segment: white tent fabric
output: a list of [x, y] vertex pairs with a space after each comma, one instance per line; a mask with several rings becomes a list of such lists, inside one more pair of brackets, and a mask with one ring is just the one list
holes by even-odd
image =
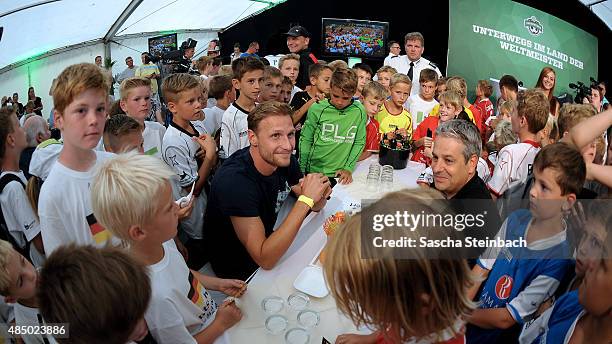
[[[0, 95], [9, 95], [18, 91], [22, 103], [26, 102], [27, 88], [32, 85], [43, 101], [45, 117], [49, 115], [52, 105], [52, 100], [48, 93], [54, 78], [66, 67], [74, 63], [93, 62], [96, 55], [104, 55], [103, 38], [132, 1], [128, 0], [12, 0], [0, 2], [0, 25], [4, 30], [0, 44]], [[203, 53], [209, 41], [216, 38], [219, 31], [286, 0], [143, 0], [120, 27], [110, 43], [112, 60], [117, 61], [111, 70], [114, 76], [126, 68], [124, 61], [127, 56], [132, 56], [136, 64], [140, 66], [140, 53], [148, 50], [147, 38], [169, 32], [177, 32], [178, 43], [190, 37], [198, 41], [197, 54]]]
[[597, 0], [580, 0], [584, 5], [588, 7], [594, 13], [607, 25], [609, 29], [612, 29], [612, 1], [608, 0], [603, 1]]

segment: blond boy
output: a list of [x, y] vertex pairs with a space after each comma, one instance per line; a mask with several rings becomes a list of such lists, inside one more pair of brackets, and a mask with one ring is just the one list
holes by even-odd
[[104, 147], [106, 151], [118, 154], [120, 153], [132, 151], [137, 151], [142, 154], [144, 154], [144, 143], [142, 126], [133, 118], [123, 114], [118, 114], [108, 118], [105, 124], [103, 137]]
[[201, 116], [202, 102], [199, 78], [185, 73], [179, 73], [168, 76], [162, 83], [162, 88], [169, 110], [173, 113], [173, 118], [164, 136], [162, 144], [162, 158], [178, 177], [174, 184], [175, 199], [188, 195], [193, 188], [194, 207], [190, 217], [182, 221], [182, 226], [189, 239], [196, 241], [202, 240], [203, 213], [206, 206], [206, 195], [204, 191], [204, 186], [212, 169], [216, 164], [217, 160], [216, 145], [213, 138], [208, 134], [202, 122], [196, 120]]
[[388, 92], [390, 89], [390, 85], [391, 77], [398, 72], [393, 67], [389, 66], [384, 66], [379, 69], [378, 69], [376, 74], [378, 79], [377, 81], [383, 85], [387, 90]]
[[296, 92], [302, 91], [296, 84], [299, 76], [300, 64], [300, 55], [292, 53], [284, 56], [279, 59], [278, 65], [280, 70], [283, 75], [289, 77], [293, 85], [290, 99], [292, 99]]
[[101, 222], [117, 236], [129, 244], [129, 254], [142, 264], [148, 266], [151, 282], [152, 296], [150, 304], [145, 314], [145, 318], [150, 331], [156, 341], [160, 343], [172, 342], [179, 343], [195, 342], [200, 343], [211, 343], [227, 329], [239, 321], [242, 313], [233, 302], [226, 302], [218, 308], [215, 302], [205, 288], [218, 290], [235, 297], [241, 296], [247, 287], [244, 282], [237, 280], [225, 280], [214, 277], [204, 276], [195, 271], [190, 270], [171, 240], [177, 235], [178, 213], [179, 206], [175, 202], [170, 181], [175, 173], [157, 159], [144, 155], [133, 153], [121, 154], [109, 161], [102, 167], [92, 184], [94, 210]]
[[400, 130], [410, 137], [412, 136], [413, 127], [412, 122], [412, 117], [408, 111], [403, 106], [410, 95], [412, 84], [409, 78], [405, 74], [395, 73], [391, 79], [390, 86], [390, 90], [391, 98], [385, 101], [382, 108], [376, 116], [376, 120], [380, 123], [380, 133], [383, 134], [397, 130]]
[[366, 126], [366, 143], [358, 161], [366, 159], [379, 151], [380, 141], [380, 125], [375, 117], [379, 112], [384, 102], [388, 96], [388, 90], [380, 83], [375, 81], [371, 81], [364, 86], [362, 93], [362, 97], [360, 100], [364, 107], [368, 116], [368, 120]]
[[51, 169], [41, 189], [38, 204], [38, 211], [44, 248], [47, 255], [51, 254], [57, 247], [71, 243], [83, 245], [90, 244], [103, 247], [112, 240], [112, 235], [98, 224], [91, 208], [90, 184], [95, 172], [102, 162], [111, 157], [111, 153], [94, 150], [101, 138], [103, 132], [106, 114], [108, 92], [110, 84], [103, 72], [96, 65], [84, 63], [70, 66], [60, 73], [53, 91], [55, 125], [62, 131], [63, 147], [56, 162]]
[[125, 114], [135, 119], [144, 129], [142, 133], [144, 140], [144, 150], [145, 154], [155, 156], [161, 158], [162, 143], [166, 128], [158, 122], [148, 121], [145, 120], [150, 112], [151, 84], [150, 79], [140, 78], [128, 78], [121, 83], [120, 90], [121, 97], [120, 106]]

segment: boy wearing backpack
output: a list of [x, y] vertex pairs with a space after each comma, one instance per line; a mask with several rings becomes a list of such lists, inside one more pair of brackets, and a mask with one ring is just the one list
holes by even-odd
[[0, 112], [0, 159], [1, 163], [0, 186], [0, 204], [1, 208], [0, 219], [0, 237], [10, 242], [16, 250], [26, 257], [36, 266], [40, 266], [43, 262], [43, 256], [44, 252], [38, 219], [29, 202], [25, 189], [27, 181], [23, 173], [19, 168], [19, 158], [21, 153], [27, 146], [25, 131], [19, 124], [15, 111], [4, 108]]

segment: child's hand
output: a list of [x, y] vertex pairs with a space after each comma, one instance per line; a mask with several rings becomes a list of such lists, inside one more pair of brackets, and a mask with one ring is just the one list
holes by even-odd
[[433, 158], [433, 148], [434, 144], [433, 141], [429, 147], [425, 147], [424, 151], [424, 155], [429, 158]]
[[192, 138], [199, 144], [201, 148], [205, 153], [205, 158], [212, 160], [216, 154], [216, 144], [213, 138], [208, 134], [204, 134], [196, 138]]
[[246, 283], [240, 280], [230, 279], [220, 279], [219, 281], [218, 290], [222, 292], [227, 295], [237, 298], [241, 297], [244, 293], [246, 291], [247, 287]]
[[325, 99], [326, 97], [324, 93], [317, 93], [313, 99], [315, 99], [315, 102], [317, 102]]
[[181, 220], [182, 220], [189, 217], [190, 216], [193, 209], [193, 205], [194, 197], [190, 198], [192, 199], [183, 207], [178, 209], [180, 210], [177, 211], [178, 219]]
[[405, 137], [407, 136], [407, 129], [403, 128], [399, 128], [401, 129], [398, 129], [399, 134]]
[[240, 309], [236, 305], [234, 300], [225, 300], [218, 308], [214, 322], [219, 324], [222, 329], [225, 330], [231, 327], [237, 323], [242, 317], [242, 313]]
[[348, 184], [352, 183], [352, 174], [350, 171], [346, 170], [340, 170], [336, 172], [335, 176], [339, 178], [339, 183], [344, 184]]

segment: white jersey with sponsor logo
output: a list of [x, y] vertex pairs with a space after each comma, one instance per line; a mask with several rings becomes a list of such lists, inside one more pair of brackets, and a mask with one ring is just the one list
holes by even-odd
[[492, 176], [487, 185], [488, 189], [501, 200], [500, 204], [500, 214], [504, 216], [519, 208], [522, 199], [528, 196], [528, 182], [532, 172], [532, 166], [536, 155], [540, 149], [539, 144], [533, 141], [527, 140], [527, 141], [515, 144], [510, 144], [499, 151], [497, 158], [497, 163]]
[[227, 109], [224, 113], [221, 122], [221, 129], [219, 154], [222, 159], [226, 159], [227, 158], [237, 151], [250, 145], [248, 138], [248, 124], [247, 122], [248, 112], [234, 102]]

